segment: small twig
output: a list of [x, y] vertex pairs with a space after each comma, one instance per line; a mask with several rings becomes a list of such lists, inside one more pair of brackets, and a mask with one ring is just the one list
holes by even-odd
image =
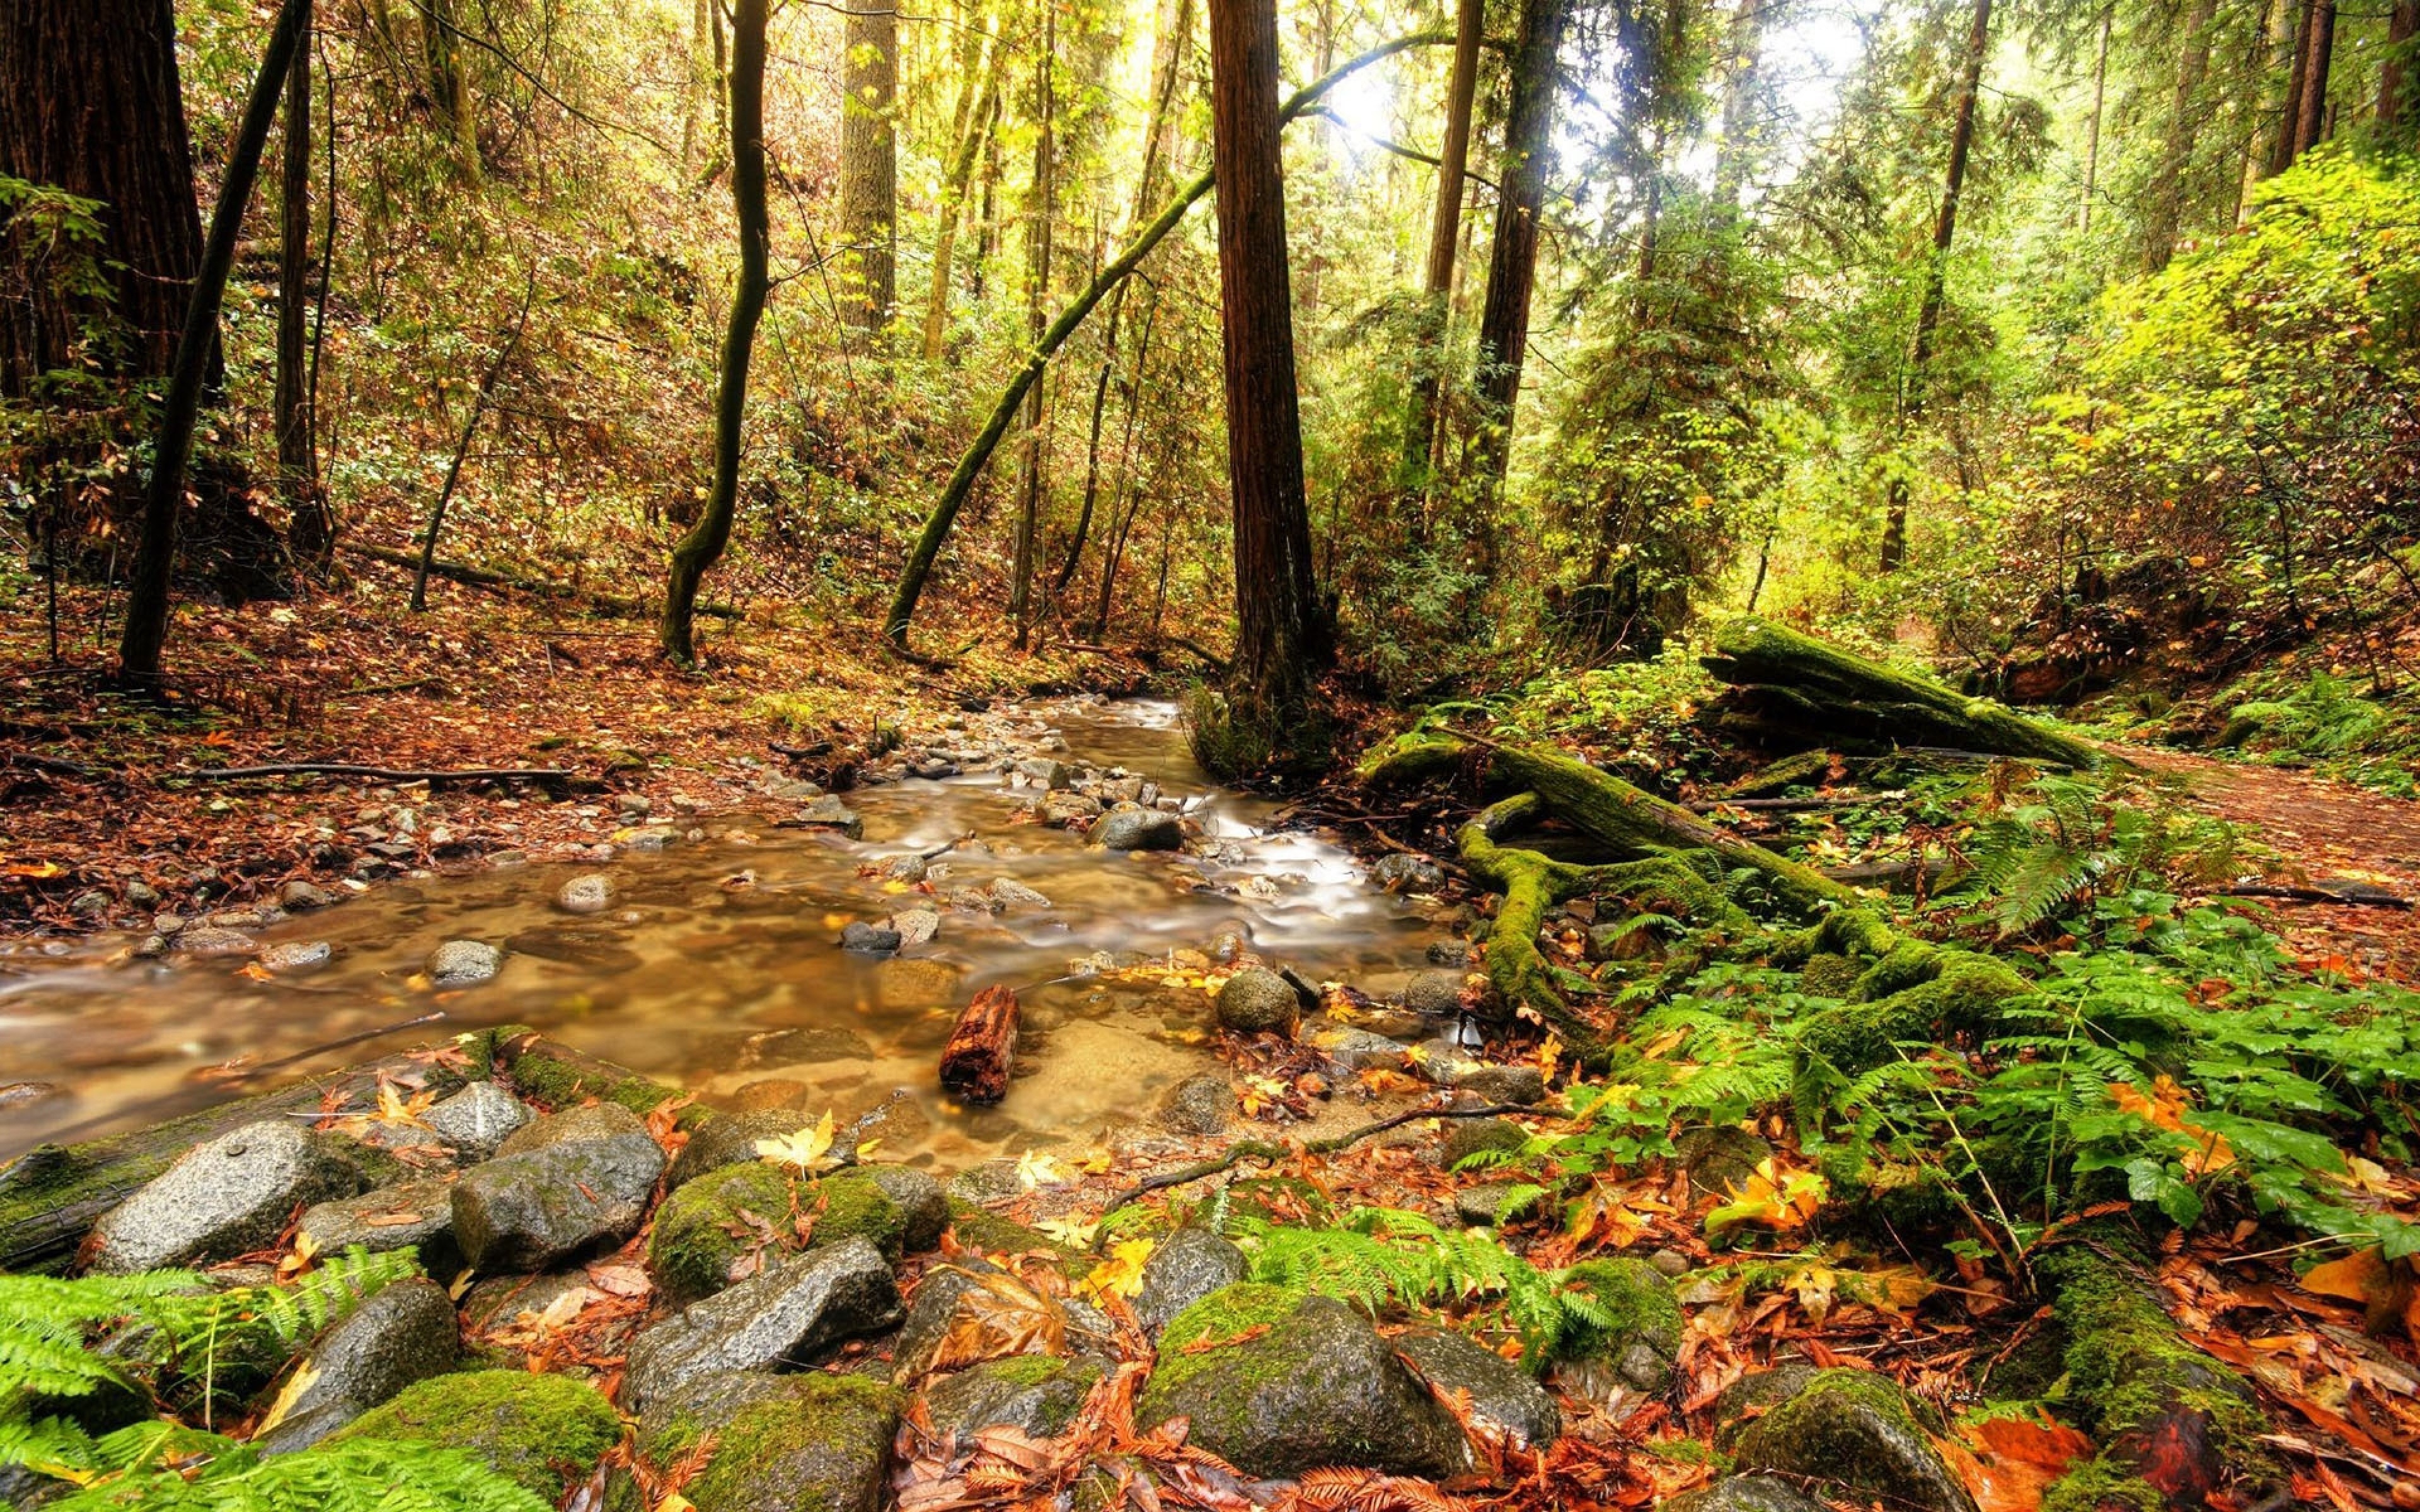
[[29, 770], [90, 781], [109, 780], [115, 774], [65, 759], [26, 752], [0, 752], [0, 767]]

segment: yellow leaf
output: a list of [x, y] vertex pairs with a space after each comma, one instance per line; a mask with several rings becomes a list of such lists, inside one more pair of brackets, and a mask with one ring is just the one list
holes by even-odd
[[819, 1162], [831, 1148], [835, 1132], [834, 1115], [829, 1108], [815, 1126], [802, 1128], [787, 1135], [764, 1138], [757, 1141], [754, 1148], [759, 1157], [768, 1163], [795, 1167], [803, 1174]]
[[1016, 1175], [1021, 1186], [1030, 1190], [1045, 1185], [1064, 1185], [1071, 1179], [1057, 1160], [1044, 1151], [1030, 1149], [1019, 1156], [1016, 1165]]
[[320, 1373], [306, 1360], [298, 1365], [277, 1396], [257, 1431], [265, 1432], [278, 1425], [292, 1410], [294, 1406], [319, 1378]]
[[1812, 1171], [1789, 1172], [1781, 1168], [1776, 1156], [1761, 1162], [1746, 1181], [1731, 1188], [1731, 1201], [1709, 1212], [1704, 1223], [1708, 1235], [1739, 1223], [1751, 1223], [1777, 1229], [1798, 1228], [1815, 1214], [1828, 1192], [1823, 1177]]
[[1079, 1289], [1099, 1300], [1112, 1294], [1128, 1298], [1138, 1296], [1141, 1288], [1143, 1267], [1156, 1245], [1147, 1237], [1117, 1242], [1111, 1245], [1109, 1257], [1090, 1273], [1080, 1284]]

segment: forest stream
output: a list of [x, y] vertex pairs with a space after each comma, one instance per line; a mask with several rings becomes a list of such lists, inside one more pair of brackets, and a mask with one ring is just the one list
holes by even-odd
[[[779, 827], [779, 808], [700, 817], [701, 839], [621, 854], [609, 867], [613, 902], [594, 915], [567, 912], [557, 889], [594, 866], [526, 865], [395, 881], [340, 907], [294, 916], [250, 932], [266, 952], [326, 941], [334, 956], [323, 968], [287, 976], [183, 949], [152, 961], [130, 957], [127, 936], [95, 938], [62, 955], [23, 946], [0, 964], [0, 1082], [21, 1089], [0, 1107], [0, 1158], [47, 1140], [86, 1139], [461, 1030], [516, 1022], [566, 1034], [586, 1050], [721, 1101], [763, 1081], [880, 1139], [889, 1158], [953, 1168], [1075, 1136], [1140, 1110], [1187, 1075], [1218, 1067], [1202, 979], [1223, 934], [1291, 964], [1309, 980], [1344, 979], [1384, 992], [1418, 967], [1438, 929], [1411, 903], [1378, 890], [1352, 856], [1326, 838], [1272, 828], [1274, 804], [1215, 787], [1192, 762], [1171, 704], [1137, 702], [1038, 705], [1014, 725], [1070, 765], [1139, 775], [1181, 802], [1204, 837], [1193, 852], [1108, 852], [1032, 817], [1039, 785], [1002, 768], [1030, 751], [970, 751], [961, 775], [862, 787], [845, 795], [864, 833]], [[997, 1110], [961, 1108], [940, 1095], [934, 1066], [957, 1013], [975, 991], [1010, 983], [1025, 1003], [1018, 1083]], [[923, 906], [939, 914], [936, 937], [889, 956], [844, 949], [842, 929]], [[479, 986], [438, 992], [424, 972], [436, 947], [468, 938], [504, 947], [504, 970]], [[949, 894], [1007, 878], [1044, 896], [990, 914], [952, 909]], [[891, 861], [955, 841], [915, 887], [883, 875]]]

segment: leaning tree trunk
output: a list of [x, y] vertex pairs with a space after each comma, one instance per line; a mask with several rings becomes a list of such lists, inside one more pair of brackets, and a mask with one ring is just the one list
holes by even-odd
[[1558, 56], [1569, 16], [1570, 0], [1524, 0], [1513, 58], [1504, 154], [1486, 292], [1480, 324], [1473, 390], [1478, 409], [1473, 462], [1486, 491], [1499, 489], [1509, 467], [1512, 433], [1528, 343], [1542, 208], [1552, 146]]
[[[0, 8], [0, 174], [101, 202], [106, 207], [96, 261], [110, 293], [105, 300], [40, 280], [13, 290], [0, 304], [0, 395], [23, 398], [41, 374], [68, 367], [142, 379], [169, 373], [203, 249], [189, 138], [180, 95], [174, 19], [169, 0], [11, 0]], [[79, 338], [88, 325], [108, 318], [126, 332], [121, 357], [106, 344], [88, 347]], [[212, 327], [208, 376], [217, 377], [217, 338]]]
[[769, 292], [768, 224], [764, 131], [764, 85], [768, 0], [737, 0], [734, 20], [734, 48], [729, 87], [734, 195], [739, 231], [741, 264], [722, 350], [715, 416], [714, 473], [705, 509], [673, 551], [659, 640], [663, 656], [685, 668], [694, 663], [692, 626], [696, 600], [704, 578], [727, 545], [736, 511], [748, 379], [755, 332]]
[[987, 38], [986, 57], [980, 69], [981, 85], [970, 79], [966, 88], [976, 93], [949, 170], [937, 213], [939, 219], [928, 297], [923, 330], [923, 354], [927, 362], [939, 361], [943, 354], [955, 244], [962, 208], [971, 183], [974, 169], [990, 133], [998, 108], [1001, 72], [1006, 52], [1004, 40]]
[[896, 11], [884, 0], [860, 0], [846, 13], [839, 215], [844, 243], [852, 262], [844, 279], [844, 330], [859, 350], [876, 344], [895, 305], [896, 133], [894, 116], [897, 61]]
[[310, 156], [312, 145], [311, 34], [307, 13], [304, 34], [298, 43], [287, 81], [282, 154], [282, 191], [274, 412], [281, 489], [288, 510], [287, 544], [298, 563], [323, 563], [333, 537], [333, 526], [318, 485], [315, 421], [311, 401], [307, 308], [311, 285]]
[[195, 423], [214, 351], [222, 299], [257, 169], [295, 52], [309, 18], [311, 0], [284, 0], [229, 156], [188, 305], [160, 419], [121, 639], [119, 678], [138, 690], [157, 688], [167, 625], [178, 523]]
[[1484, 12], [1484, 0], [1457, 0], [1454, 47], [1422, 293], [1401, 471], [1404, 491], [1426, 492], [1435, 451], [1441, 373], [1466, 181], [1469, 139]]
[[1300, 710], [1306, 702], [1312, 667], [1325, 654], [1310, 533], [1299, 425], [1283, 195], [1275, 0], [1210, 0], [1213, 115], [1229, 468], [1233, 508], [1238, 629], [1232, 671], [1233, 691], [1264, 726]]
[[2079, 202], [2078, 231], [2089, 233], [2097, 187], [2110, 44], [2114, 24], [2115, 4], [2105, 6], [2101, 14], [2094, 70], [2092, 103], [2088, 114], [2082, 190]]
[[[1947, 266], [1974, 136], [1978, 98], [1988, 52], [1993, 0], [1975, 0], [1947, 162], [1945, 191], [1939, 207], [1911, 349], [1901, 417], [1902, 437], [1913, 433], [1922, 422], [1927, 401], [1926, 388], [1933, 345], [1945, 301]], [[1880, 548], [1880, 569], [1888, 574], [1904, 563], [1910, 489], [1903, 469], [1896, 471], [1888, 486], [1885, 526]]]
[[1740, 210], [1743, 192], [1757, 159], [1760, 132], [1755, 121], [1762, 95], [1761, 50], [1771, 7], [1768, 0], [1737, 0], [1729, 30], [1714, 179], [1716, 206], [1727, 218], [1736, 218]]

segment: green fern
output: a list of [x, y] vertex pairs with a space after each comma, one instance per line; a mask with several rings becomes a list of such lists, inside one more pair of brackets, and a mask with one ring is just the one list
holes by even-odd
[[55, 1512], [111, 1512], [138, 1506], [146, 1512], [545, 1512], [546, 1503], [462, 1452], [420, 1443], [362, 1439], [321, 1444], [290, 1455], [265, 1457], [233, 1440], [163, 1424], [143, 1424], [94, 1442], [103, 1469], [90, 1482], [63, 1499], [46, 1504]]

